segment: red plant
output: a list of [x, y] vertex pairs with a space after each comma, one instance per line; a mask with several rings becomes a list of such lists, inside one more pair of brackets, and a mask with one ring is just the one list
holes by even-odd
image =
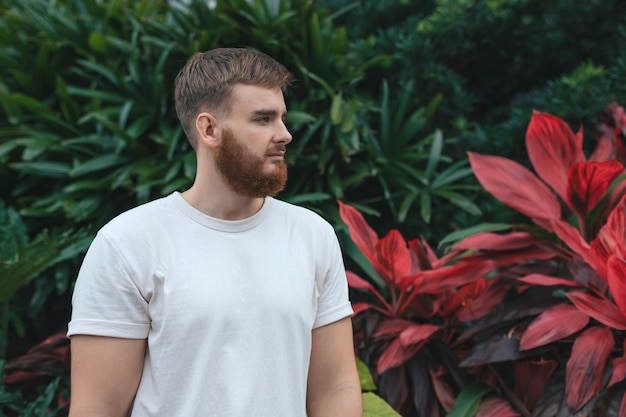
[[[522, 236], [543, 241], [543, 247], [554, 255], [551, 259], [526, 257], [523, 262], [499, 263], [498, 268], [517, 277], [519, 295], [515, 307], [518, 311], [503, 320], [503, 311], [474, 324], [462, 338], [490, 335], [495, 339], [505, 334], [516, 342], [504, 356], [516, 362], [516, 375], [514, 391], [526, 414], [534, 408], [534, 416], [571, 415], [558, 413], [580, 413], [584, 415], [608, 415], [606, 407], [621, 408], [618, 415], [626, 415], [626, 399], [622, 399], [625, 382], [624, 330], [626, 326], [626, 172], [622, 163], [625, 155], [623, 143], [626, 121], [623, 108], [613, 104], [607, 110], [612, 120], [601, 125], [597, 146], [589, 158], [584, 155], [582, 128], [575, 134], [564, 121], [552, 115], [534, 111], [525, 137], [529, 158], [536, 175], [518, 163], [501, 157], [469, 153], [471, 166], [481, 185], [498, 200], [530, 218], [535, 226], [523, 225], [507, 234], [479, 233], [453, 246], [455, 250], [473, 251], [469, 258], [504, 259], [500, 246], [517, 244]], [[462, 364], [468, 366], [492, 364], [500, 361], [480, 353], [489, 346], [480, 343]], [[520, 360], [525, 356], [550, 366], [531, 375]], [[621, 389], [610, 389], [619, 384]]]
[[[9, 361], [4, 368], [4, 377], [1, 382], [11, 390], [19, 391], [26, 400], [33, 400], [41, 394], [38, 389], [60, 376], [67, 378], [70, 367], [70, 347], [65, 332], [55, 334], [28, 350], [28, 352]], [[55, 402], [58, 408], [67, 411], [69, 397], [60, 389]], [[14, 415], [7, 411], [9, 416]]]
[[406, 241], [396, 229], [380, 239], [356, 209], [339, 201], [341, 217], [347, 225], [352, 239], [371, 264], [381, 284], [378, 288], [353, 272], [348, 272], [348, 283], [358, 301], [354, 303], [356, 331], [356, 344], [359, 355], [372, 369], [382, 395], [399, 411], [406, 415], [416, 412], [421, 416], [437, 417], [451, 410], [458, 392], [471, 378], [457, 366], [464, 353], [463, 347], [454, 344], [459, 334], [459, 324], [466, 320], [475, 320], [488, 312], [501, 301], [507, 288], [499, 285], [498, 279], [488, 280], [484, 276], [494, 268], [494, 262], [484, 259], [459, 260], [454, 252], [440, 259], [423, 239]]

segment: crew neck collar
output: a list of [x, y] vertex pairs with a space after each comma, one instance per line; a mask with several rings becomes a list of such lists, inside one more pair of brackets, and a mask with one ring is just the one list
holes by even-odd
[[273, 197], [266, 197], [263, 205], [260, 210], [253, 215], [247, 218], [239, 220], [226, 220], [215, 218], [203, 213], [192, 206], [183, 198], [181, 192], [175, 191], [168, 198], [176, 208], [189, 218], [202, 225], [215, 230], [234, 233], [249, 230], [259, 225], [268, 215], [270, 208], [274, 201]]

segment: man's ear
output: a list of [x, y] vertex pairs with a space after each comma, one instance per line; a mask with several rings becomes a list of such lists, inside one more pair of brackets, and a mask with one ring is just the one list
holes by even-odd
[[218, 142], [216, 132], [217, 134], [218, 123], [217, 119], [213, 114], [206, 112], [201, 112], [196, 118], [196, 131], [198, 135], [198, 142], [202, 143], [211, 148], [216, 147]]

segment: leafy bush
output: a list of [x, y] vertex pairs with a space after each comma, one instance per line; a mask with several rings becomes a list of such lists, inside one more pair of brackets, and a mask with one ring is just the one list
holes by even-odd
[[623, 108], [613, 103], [607, 109], [595, 149], [588, 158], [583, 151], [583, 132], [574, 133], [564, 121], [547, 113], [534, 113], [526, 134], [527, 151], [538, 178], [523, 165], [503, 157], [470, 153], [471, 167], [482, 186], [500, 201], [533, 221], [534, 225], [489, 223], [453, 233], [443, 243], [452, 243], [448, 254], [439, 260], [422, 239], [406, 242], [395, 229], [381, 240], [356, 210], [340, 202], [340, 209], [353, 240], [372, 265], [372, 279], [366, 280], [349, 271], [349, 284], [358, 303], [354, 304], [358, 319], [357, 347], [361, 357], [372, 369], [384, 398], [405, 415], [440, 415], [457, 407], [463, 393], [472, 392], [479, 416], [521, 415], [543, 417], [581, 413], [595, 416], [626, 413], [626, 368], [623, 331], [626, 327], [626, 265], [624, 247], [626, 224], [626, 147], [626, 116]]
[[[607, 118], [594, 150], [588, 157], [584, 154], [582, 130], [575, 134], [562, 119], [543, 113], [535, 113], [528, 128], [526, 143], [531, 163], [539, 178], [520, 165], [502, 157], [472, 154], [470, 158], [475, 174], [485, 189], [501, 201], [530, 218], [535, 226], [515, 226], [523, 231], [496, 236], [486, 233], [471, 236], [455, 245], [456, 249], [478, 251], [480, 257], [502, 257], [501, 247], [515, 244], [517, 256], [530, 254], [529, 241], [539, 240], [549, 256], [542, 258], [526, 256], [523, 264], [516, 260], [501, 271], [517, 281], [512, 286], [519, 295], [516, 304], [517, 314], [506, 317], [506, 310], [473, 325], [467, 331], [467, 335], [480, 334], [490, 339], [478, 345], [463, 363], [469, 366], [515, 360], [515, 372], [530, 375], [535, 372], [532, 384], [519, 379], [515, 383], [515, 393], [525, 393], [525, 407], [540, 416], [547, 416], [560, 409], [604, 416], [607, 409], [620, 410], [619, 416], [626, 411], [626, 402], [622, 399], [625, 386], [623, 364], [623, 334], [626, 324], [622, 238], [624, 231], [626, 176], [624, 153], [626, 122], [623, 108], [614, 104], [607, 109]], [[493, 347], [494, 340], [501, 339], [506, 333], [512, 342], [496, 356]], [[492, 355], [486, 355], [484, 351], [490, 342]], [[510, 192], [513, 180], [517, 187]]]
[[[246, 46], [266, 51], [288, 66], [298, 81], [288, 98], [289, 124], [295, 139], [287, 155], [291, 174], [283, 199], [310, 207], [339, 224], [338, 198], [370, 216], [372, 232], [394, 229], [407, 236], [421, 236], [410, 249], [432, 264], [418, 263], [426, 276], [473, 263], [498, 262], [497, 273], [465, 282], [462, 315], [450, 290], [429, 291], [418, 296], [435, 304], [416, 316], [410, 307], [390, 304], [398, 318], [439, 326], [416, 356], [429, 359], [430, 346], [451, 338], [459, 341], [452, 354], [464, 357], [472, 336], [461, 332], [461, 318], [468, 308], [480, 311], [480, 291], [500, 291], [508, 285], [517, 263], [502, 264], [501, 253], [472, 258], [459, 248], [438, 258], [432, 245], [452, 230], [475, 224], [477, 219], [522, 223], [526, 216], [478, 193], [464, 150], [521, 158], [521, 136], [533, 107], [554, 113], [594, 131], [609, 119], [593, 116], [611, 100], [624, 98], [626, 23], [618, 19], [625, 5], [616, 0], [575, 3], [563, 0], [467, 1], [440, 0], [432, 2], [389, 1], [227, 0], [182, 2], [70, 0], [0, 0], [0, 152], [1, 200], [7, 203], [5, 233], [16, 237], [0, 249], [3, 261], [16, 262], [15, 254], [24, 249], [20, 262], [36, 259], [43, 265], [22, 276], [8, 303], [9, 356], [14, 359], [65, 325], [69, 311], [69, 289], [87, 242], [98, 227], [123, 210], [190, 185], [194, 175], [194, 157], [175, 118], [170, 97], [174, 75], [192, 53], [219, 46]], [[484, 386], [472, 383], [474, 377], [441, 356], [432, 362], [442, 366], [443, 374], [428, 375], [432, 389], [440, 393], [484, 393]], [[349, 265], [365, 267], [376, 278], [366, 259], [340, 229]], [[545, 242], [532, 241], [521, 259], [530, 262], [554, 252]], [[381, 278], [374, 287], [383, 298], [409, 290]], [[371, 357], [382, 354], [391, 334], [371, 339], [371, 332], [362, 335], [377, 342]], [[385, 393], [393, 379], [373, 367], [375, 378], [383, 378], [379, 391]], [[399, 394], [393, 403], [416, 407], [421, 401]], [[439, 399], [442, 409], [452, 411], [453, 401]], [[516, 291], [506, 292], [503, 303], [514, 302]], [[43, 247], [49, 249], [50, 259], [37, 257]], [[511, 226], [494, 224], [491, 232], [507, 230]], [[492, 408], [502, 403], [485, 396]], [[401, 355], [400, 362], [411, 363], [412, 359]]]
[[[468, 262], [453, 253], [439, 259], [423, 238], [405, 242], [398, 230], [393, 230], [380, 240], [356, 209], [340, 202], [340, 211], [354, 242], [371, 264], [373, 270], [369, 281], [349, 271], [348, 282], [353, 294], [356, 319], [355, 343], [360, 356], [370, 367], [378, 383], [381, 394], [404, 416], [437, 416], [455, 410], [455, 403], [464, 403], [474, 400], [456, 399], [461, 390], [471, 390], [475, 387], [467, 372], [458, 364], [465, 352], [474, 345], [459, 340], [461, 325], [464, 321], [480, 318], [500, 303], [505, 295], [506, 287], [487, 279], [486, 274], [495, 268], [495, 262], [488, 259], [474, 259]], [[495, 398], [482, 407], [502, 407], [502, 401]]]

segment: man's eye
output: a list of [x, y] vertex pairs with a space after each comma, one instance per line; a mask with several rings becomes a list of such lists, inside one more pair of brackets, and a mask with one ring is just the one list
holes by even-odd
[[270, 122], [270, 118], [268, 117], [264, 117], [257, 119], [257, 121], [265, 123], [269, 123]]

